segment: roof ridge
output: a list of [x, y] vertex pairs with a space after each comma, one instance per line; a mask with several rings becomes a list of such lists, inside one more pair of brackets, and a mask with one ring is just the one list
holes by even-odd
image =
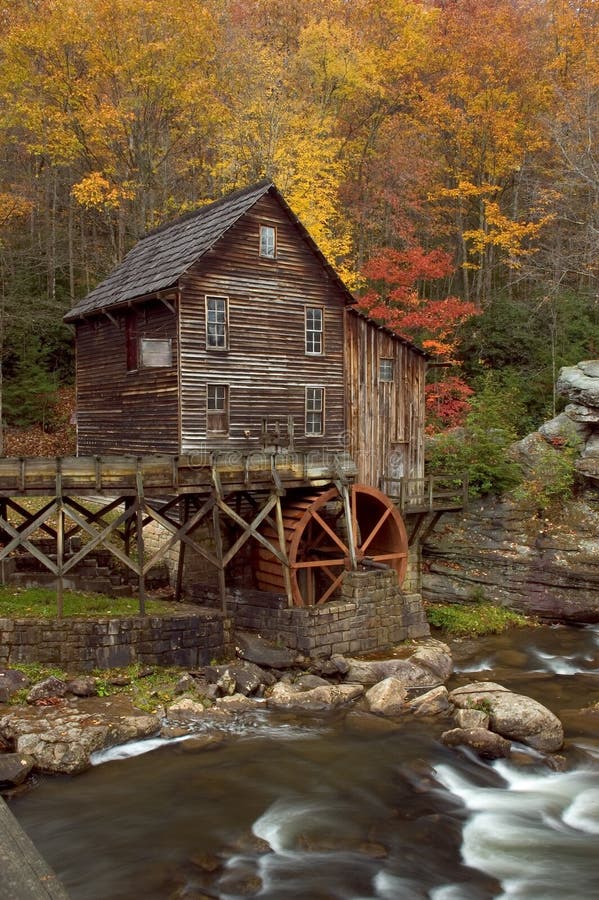
[[221, 205], [232, 202], [260, 190], [262, 188], [276, 187], [271, 179], [265, 178], [251, 186], [231, 192], [217, 199], [195, 209], [183, 214], [174, 220], [170, 220], [144, 233], [139, 240], [142, 241], [147, 238], [163, 232], [186, 222], [200, 215], [213, 210]]

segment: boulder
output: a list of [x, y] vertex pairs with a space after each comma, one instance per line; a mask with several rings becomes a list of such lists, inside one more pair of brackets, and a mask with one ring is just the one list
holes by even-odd
[[429, 638], [419, 643], [414, 652], [409, 656], [410, 661], [429, 670], [435, 674], [441, 682], [445, 682], [453, 672], [453, 662], [450, 648], [447, 644], [435, 639]]
[[454, 713], [454, 721], [457, 727], [463, 729], [482, 728], [489, 729], [489, 715], [483, 710], [468, 708], [457, 708]]
[[349, 670], [349, 663], [345, 657], [340, 654], [333, 654], [329, 659], [318, 659], [314, 661], [311, 666], [311, 671], [317, 675], [329, 677], [343, 676], [347, 674]]
[[198, 685], [196, 679], [189, 673], [184, 673], [177, 682], [174, 688], [174, 694], [179, 695], [192, 692], [193, 693], [198, 693]]
[[409, 660], [393, 658], [385, 660], [371, 660], [349, 659], [350, 668], [346, 678], [348, 682], [366, 685], [373, 685], [390, 677], [395, 677], [402, 681], [405, 686], [420, 687], [426, 688], [436, 686], [440, 680], [431, 671], [413, 663]]
[[17, 786], [23, 783], [34, 766], [34, 758], [28, 755], [15, 753], [6, 753], [0, 755], [0, 789], [4, 789]]
[[325, 686], [329, 686], [329, 683], [326, 679], [314, 674], [307, 673], [299, 676], [293, 683], [297, 690], [306, 691], [318, 687]]
[[0, 718], [0, 734], [10, 742], [18, 754], [31, 755], [37, 770], [48, 773], [75, 774], [89, 768], [91, 754], [102, 749], [153, 735], [159, 732], [160, 724], [157, 716], [145, 715], [133, 710], [131, 715], [116, 715], [98, 712], [89, 713], [78, 708], [65, 705], [59, 709], [31, 708], [19, 708]]
[[415, 715], [420, 716], [429, 716], [438, 715], [447, 712], [450, 707], [447, 689], [443, 684], [433, 689], [412, 699], [408, 705], [408, 710]]
[[568, 404], [565, 408], [564, 413], [573, 421], [579, 423], [587, 424], [591, 426], [599, 424], [599, 408], [591, 408], [583, 405], [575, 404]]
[[557, 391], [560, 395], [565, 397], [571, 402], [592, 407], [599, 408], [599, 360], [579, 362], [576, 366], [561, 368], [557, 383]]
[[15, 669], [2, 669], [0, 671], [0, 703], [7, 703], [21, 690], [29, 686], [30, 682], [22, 671]]
[[216, 707], [228, 710], [229, 711], [243, 711], [254, 707], [261, 701], [247, 696], [242, 693], [234, 693], [231, 695], [226, 695], [221, 697], [216, 700]]
[[317, 711], [334, 709], [347, 704], [360, 697], [365, 692], [362, 684], [348, 684], [321, 686], [305, 691], [299, 691], [291, 684], [279, 682], [274, 687], [271, 695], [267, 701], [269, 708], [275, 709]]
[[538, 429], [539, 433], [550, 440], [559, 439], [567, 439], [577, 438], [583, 442], [586, 441], [591, 433], [591, 426], [578, 418], [572, 419], [565, 410], [557, 416], [541, 425]]
[[463, 746], [470, 747], [481, 757], [489, 759], [507, 758], [510, 754], [511, 748], [510, 741], [486, 729], [474, 727], [475, 728], [457, 728], [444, 732], [441, 736], [441, 740], [448, 746], [452, 747]]
[[371, 685], [390, 677], [395, 677], [401, 680], [407, 688], [432, 688], [445, 681], [452, 672], [453, 664], [449, 647], [440, 641], [428, 639], [416, 645], [408, 657], [377, 660], [348, 659], [349, 669], [345, 680], [349, 682], [356, 682], [366, 685]]
[[554, 752], [562, 747], [564, 738], [563, 727], [559, 719], [549, 710], [537, 701], [529, 697], [512, 692], [500, 685], [490, 682], [477, 682], [456, 689], [449, 694], [451, 702], [460, 708], [478, 708], [489, 714], [489, 729], [506, 738], [524, 743], [542, 752]]
[[297, 653], [288, 649], [275, 647], [257, 635], [237, 632], [236, 637], [236, 648], [238, 656], [243, 659], [268, 668], [283, 669], [294, 667], [297, 662]]
[[98, 694], [97, 679], [92, 676], [77, 676], [79, 677], [69, 680], [66, 684], [66, 692], [79, 697], [84, 697], [97, 696]]
[[202, 702], [188, 698], [183, 698], [172, 703], [167, 709], [167, 715], [170, 720], [189, 722], [204, 718], [206, 710]]
[[365, 697], [368, 708], [374, 714], [386, 716], [396, 716], [401, 714], [404, 708], [407, 692], [406, 687], [403, 681], [396, 677], [391, 676], [374, 685], [366, 692]]
[[26, 699], [28, 703], [32, 704], [43, 700], [47, 700], [55, 698], [61, 698], [65, 696], [67, 692], [67, 685], [64, 681], [53, 676], [50, 677], [34, 685], [29, 692]]

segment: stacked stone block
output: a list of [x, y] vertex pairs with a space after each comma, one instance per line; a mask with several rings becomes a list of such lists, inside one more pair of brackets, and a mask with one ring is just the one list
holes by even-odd
[[361, 654], [386, 649], [409, 638], [422, 637], [430, 633], [420, 595], [404, 594], [398, 586], [396, 573], [392, 570], [346, 572], [339, 600], [319, 606], [301, 607], [288, 607], [286, 597], [254, 591], [235, 591], [229, 602], [229, 609], [234, 619], [236, 629], [258, 633], [266, 639], [282, 644], [307, 656], [316, 657], [327, 657], [333, 654]]
[[100, 617], [94, 620], [70, 618], [55, 620], [20, 618], [0, 618], [0, 665], [16, 665], [27, 662], [40, 662], [54, 664], [73, 671], [126, 666], [135, 663], [166, 666], [175, 665], [194, 667], [208, 664], [214, 659], [228, 658], [233, 652], [231, 633], [231, 622], [216, 610], [209, 609], [163, 616]]

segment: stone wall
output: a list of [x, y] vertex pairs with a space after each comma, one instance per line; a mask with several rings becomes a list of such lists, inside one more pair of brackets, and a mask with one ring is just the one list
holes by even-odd
[[190, 668], [208, 664], [214, 659], [229, 658], [232, 653], [231, 622], [217, 610], [187, 607], [185, 611], [163, 616], [100, 617], [94, 620], [71, 618], [56, 620], [24, 618], [0, 618], [0, 665], [17, 665], [24, 662], [39, 662], [55, 664], [72, 671], [126, 666], [136, 662], [152, 665], [178, 665]]
[[268, 640], [282, 644], [307, 656], [316, 657], [327, 657], [334, 653], [359, 654], [386, 649], [408, 638], [422, 637], [430, 633], [420, 595], [405, 594], [398, 588], [396, 572], [389, 570], [374, 570], [363, 572], [348, 572], [345, 576], [340, 599], [320, 606], [302, 607], [288, 607], [286, 597], [255, 591], [234, 590], [229, 600], [229, 609], [237, 630], [255, 632]]

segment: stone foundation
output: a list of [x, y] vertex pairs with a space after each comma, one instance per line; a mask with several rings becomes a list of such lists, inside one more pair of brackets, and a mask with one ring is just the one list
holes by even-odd
[[32, 619], [28, 618], [0, 619], [0, 665], [15, 665], [26, 662], [40, 662], [58, 665], [70, 671], [83, 671], [98, 668], [122, 667], [135, 663], [164, 666], [175, 665], [191, 668], [209, 664], [212, 660], [229, 658], [234, 651], [231, 639], [231, 622], [216, 610], [199, 608], [191, 610], [187, 607], [185, 611], [163, 616], [100, 617], [96, 619], [65, 618], [61, 620]]
[[398, 587], [396, 573], [390, 569], [362, 572], [348, 572], [345, 577], [340, 599], [320, 606], [304, 607], [288, 607], [286, 598], [278, 595], [254, 591], [235, 590], [229, 600], [229, 609], [237, 630], [254, 632], [271, 641], [280, 643], [309, 657], [328, 657], [333, 654], [362, 654], [386, 649], [407, 639], [425, 636], [430, 633], [420, 595], [403, 593]]

